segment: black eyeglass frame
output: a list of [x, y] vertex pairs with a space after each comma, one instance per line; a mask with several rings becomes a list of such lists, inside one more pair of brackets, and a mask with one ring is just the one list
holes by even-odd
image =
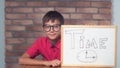
[[[53, 31], [58, 32], [60, 30], [61, 24], [51, 25], [49, 25], [43, 24], [43, 27], [44, 31], [49, 32], [52, 28]], [[60, 28], [57, 30], [55, 30], [55, 28], [56, 26]], [[46, 27], [50, 28], [47, 30], [44, 29]]]

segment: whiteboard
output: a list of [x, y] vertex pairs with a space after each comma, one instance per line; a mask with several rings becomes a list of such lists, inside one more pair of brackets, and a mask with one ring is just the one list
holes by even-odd
[[116, 30], [116, 26], [88, 26], [72, 25], [62, 25], [61, 30], [61, 58], [62, 64], [60, 65], [65, 66], [89, 66], [106, 67], [115, 67], [116, 65], [116, 44], [117, 42], [116, 37], [117, 35]]

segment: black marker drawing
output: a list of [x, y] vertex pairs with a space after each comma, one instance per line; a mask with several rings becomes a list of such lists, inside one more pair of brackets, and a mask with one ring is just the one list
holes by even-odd
[[96, 49], [98, 48], [98, 46], [94, 38], [93, 38], [91, 42], [88, 40], [87, 41], [86, 48], [94, 47], [92, 48]]
[[106, 49], [106, 46], [104, 46], [106, 42], [107, 40], [108, 42], [108, 38], [100, 38], [99, 41], [100, 49]]
[[74, 49], [75, 47], [75, 40], [76, 42], [75, 37], [77, 35], [82, 35], [84, 31], [83, 29], [78, 29], [80, 30], [65, 30], [65, 34], [70, 35], [71, 39], [70, 38], [71, 42], [71, 49]]
[[97, 59], [97, 53], [93, 50], [83, 50], [79, 52], [78, 51], [76, 59], [80, 62], [87, 63], [91, 63], [96, 61]]
[[[77, 30], [65, 30], [65, 34], [69, 36], [70, 40], [69, 38], [70, 42], [68, 43], [72, 43], [70, 45], [71, 47], [69, 48], [73, 49], [77, 48], [75, 47], [77, 43], [77, 47], [79, 44], [79, 48], [82, 49], [91, 49], [89, 48], [98, 49], [106, 49], [107, 47], [105, 44], [107, 43], [108, 39], [107, 37], [101, 38], [97, 38], [97, 39], [93, 37], [94, 38], [87, 38], [84, 36], [85, 30], [83, 29], [81, 29]], [[85, 43], [85, 41], [86, 41], [86, 42]]]
[[[115, 61], [115, 55], [116, 51], [115, 53], [116, 48], [115, 47], [116, 43], [115, 40], [116, 42], [116, 37], [115, 30], [112, 28], [111, 27], [109, 28], [97, 26], [96, 28], [96, 26], [90, 27], [80, 27], [82, 26], [78, 27], [79, 26], [75, 27], [73, 26], [71, 27], [66, 27], [66, 26], [62, 28], [62, 50], [63, 48], [62, 53], [63, 57], [62, 55], [63, 64], [66, 65], [72, 65], [72, 64], [77, 66], [78, 65], [83, 66], [81, 65], [86, 66], [86, 65], [90, 66], [88, 65], [95, 66], [93, 65], [97, 66], [95, 65], [101, 66], [101, 65], [105, 66], [114, 65]], [[69, 61], [73, 60], [72, 61], [72, 62]]]

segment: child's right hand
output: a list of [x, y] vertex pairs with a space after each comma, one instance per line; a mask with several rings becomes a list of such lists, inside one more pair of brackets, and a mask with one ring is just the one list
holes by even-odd
[[50, 66], [55, 67], [56, 66], [60, 66], [61, 62], [60, 60], [56, 59], [55, 60], [49, 61], [46, 63], [46, 66]]

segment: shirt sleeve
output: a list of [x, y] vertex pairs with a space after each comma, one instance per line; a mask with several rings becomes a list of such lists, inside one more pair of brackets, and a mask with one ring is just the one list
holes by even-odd
[[40, 43], [41, 43], [39, 37], [33, 44], [30, 48], [29, 47], [27, 51], [25, 52], [28, 54], [30, 54], [28, 55], [32, 58], [34, 58], [39, 55], [39, 48], [38, 50]]

